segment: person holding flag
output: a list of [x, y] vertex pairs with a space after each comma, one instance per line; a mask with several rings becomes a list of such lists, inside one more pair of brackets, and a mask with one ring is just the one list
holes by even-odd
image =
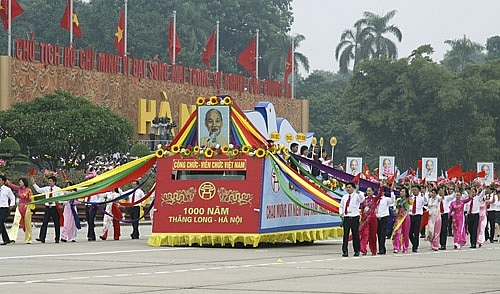
[[21, 226], [25, 234], [25, 240], [26, 244], [31, 244], [32, 240], [32, 224], [31, 220], [32, 216], [31, 210], [29, 209], [28, 204], [32, 199], [31, 198], [33, 195], [32, 190], [28, 186], [28, 179], [22, 176], [19, 180], [19, 185], [16, 185], [7, 181], [6, 185], [17, 192], [18, 198], [19, 199], [11, 229], [9, 231], [9, 237], [11, 242], [14, 244], [18, 236], [19, 226]]
[[384, 195], [384, 182], [382, 179], [377, 195], [375, 195], [375, 191], [373, 187], [368, 187], [366, 191], [366, 197], [361, 205], [361, 222], [359, 227], [360, 237], [360, 250], [363, 256], [367, 254], [367, 247], [368, 243], [372, 255], [376, 255], [377, 251], [377, 229], [378, 223], [376, 215], [376, 211], [379, 204]]
[[353, 181], [346, 184], [347, 193], [343, 195], [341, 200], [339, 209], [340, 215], [343, 219], [343, 232], [342, 257], [348, 257], [348, 249], [349, 235], [352, 234], [353, 246], [354, 252], [354, 256], [359, 256], [360, 252], [359, 220], [359, 209], [360, 205], [364, 200], [364, 196], [359, 190], [359, 184], [357, 187], [354, 181], [359, 181], [360, 177], [360, 172], [353, 180]]
[[[40, 237], [35, 239], [41, 243], [45, 243], [46, 234], [47, 232], [48, 223], [51, 218], [54, 224], [55, 236], [55, 243], [59, 243], [60, 239], [60, 221], [61, 215], [59, 211], [58, 203], [54, 202], [46, 202], [44, 214], [43, 221], [40, 231], [39, 236]], [[48, 178], [48, 186], [43, 187], [39, 187], [36, 183], [33, 176], [31, 180], [34, 188], [38, 193], [43, 193], [47, 199], [54, 197], [63, 195], [60, 187], [56, 186], [57, 182], [57, 178], [53, 175]]]

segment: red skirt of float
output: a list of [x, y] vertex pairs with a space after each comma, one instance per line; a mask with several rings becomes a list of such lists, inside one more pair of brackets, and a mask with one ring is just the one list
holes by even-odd
[[[302, 208], [294, 203], [286, 196], [277, 180], [270, 160], [242, 154], [236, 157], [230, 157], [226, 155], [215, 155], [211, 158], [185, 158], [179, 154], [167, 157], [159, 159], [157, 165], [157, 182], [155, 200], [155, 210], [151, 235], [147, 243], [152, 246], [203, 245], [234, 245], [238, 243], [256, 247], [259, 243], [292, 242], [308, 242], [341, 236], [340, 217], [318, 213]], [[305, 205], [321, 210], [317, 204], [297, 191], [294, 191], [296, 197]]]

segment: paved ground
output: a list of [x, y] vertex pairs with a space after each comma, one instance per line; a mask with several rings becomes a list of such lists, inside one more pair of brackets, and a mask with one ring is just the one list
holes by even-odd
[[[49, 228], [46, 245], [35, 242], [29, 245], [22, 242], [24, 235], [20, 232], [17, 243], [0, 247], [0, 288], [2, 293], [96, 293], [279, 293], [489, 293], [500, 293], [500, 245], [487, 243], [483, 248], [452, 250], [450, 238], [447, 251], [432, 252], [428, 250], [428, 243], [422, 241], [419, 253], [403, 254], [390, 254], [383, 256], [341, 257], [341, 239], [316, 242], [312, 245], [294, 245], [290, 244], [268, 245], [255, 248], [169, 247], [154, 248], [146, 244], [151, 229], [150, 225], [141, 225], [141, 240], [123, 239], [119, 241], [106, 241], [66, 243], [54, 244], [53, 239], [53, 229]], [[122, 231], [126, 237], [130, 234], [132, 228], [125, 226]], [[86, 228], [79, 231], [80, 239], [84, 239]], [[33, 232], [38, 235], [38, 228]]]

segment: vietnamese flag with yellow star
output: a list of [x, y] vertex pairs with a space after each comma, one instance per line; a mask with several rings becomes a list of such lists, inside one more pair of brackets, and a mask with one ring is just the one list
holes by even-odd
[[[1, 0], [0, 3], [0, 17], [2, 20], [5, 30], [8, 30], [9, 28], [8, 20], [9, 16], [9, 0]], [[11, 0], [11, 21], [13, 21], [17, 16], [21, 15], [24, 11], [22, 7], [20, 6], [16, 0]]]
[[119, 18], [116, 30], [114, 37], [114, 43], [120, 57], [125, 55], [125, 23], [124, 10], [122, 7]]
[[71, 0], [68, 0], [68, 3], [61, 21], [60, 26], [60, 27], [69, 31], [70, 31], [70, 22], [72, 23], [73, 33], [76, 37], [82, 38], [82, 33], [78, 19], [74, 7], [72, 13], [70, 13]]

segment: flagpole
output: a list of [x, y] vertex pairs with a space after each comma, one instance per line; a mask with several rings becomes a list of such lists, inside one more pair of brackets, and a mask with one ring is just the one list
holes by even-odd
[[258, 62], [259, 56], [258, 51], [259, 53], [259, 29], [257, 29], [256, 32], [256, 77], [258, 80]]
[[69, 17], [70, 35], [70, 48], [74, 47], [73, 46], [73, 0], [70, 0]]
[[127, 54], [127, 30], [128, 32], [127, 26], [128, 8], [128, 0], [125, 0], [124, 16], [125, 20], [124, 27], [124, 56], [128, 55]]
[[172, 47], [173, 53], [173, 57], [172, 64], [175, 65], [176, 55], [176, 12], [174, 9], [173, 14], [173, 34], [172, 38], [173, 42], [172, 41], [173, 45]]
[[[294, 43], [295, 37], [292, 37], [292, 52], [291, 65], [292, 73], [291, 71], [292, 76], [291, 81], [291, 97], [293, 100], [294, 96], [294, 67], [295, 69], [294, 62], [294, 48], [295, 50]], [[333, 153], [332, 156], [333, 158]]]
[[12, 47], [12, 35], [11, 26], [12, 20], [11, 16], [12, 12], [12, 4], [11, 0], [9, 0], [8, 5], [8, 55], [9, 57], [13, 55], [11, 53]]
[[219, 20], [217, 20], [216, 25], [216, 72], [220, 71], [219, 70]]

